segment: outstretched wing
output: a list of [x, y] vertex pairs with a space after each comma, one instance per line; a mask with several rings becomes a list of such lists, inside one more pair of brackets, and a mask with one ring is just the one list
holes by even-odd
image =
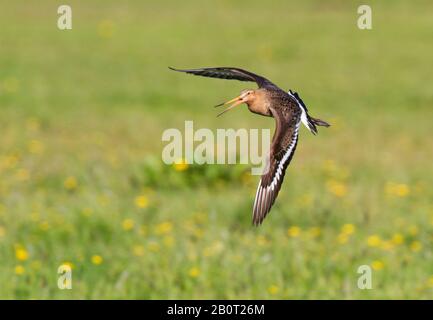
[[177, 71], [207, 77], [234, 80], [245, 81], [256, 82], [259, 88], [266, 87], [277, 87], [267, 79], [263, 77], [248, 71], [239, 68], [231, 67], [216, 67], [210, 68], [188, 69], [178, 69], [171, 67], [168, 68], [175, 71]]
[[276, 128], [271, 147], [267, 168], [262, 176], [257, 189], [253, 210], [253, 224], [260, 225], [270, 210], [278, 194], [284, 179], [285, 172], [294, 154], [298, 140], [298, 132], [301, 121], [300, 112], [285, 112], [281, 110], [276, 110], [271, 107], [271, 111], [276, 121]]

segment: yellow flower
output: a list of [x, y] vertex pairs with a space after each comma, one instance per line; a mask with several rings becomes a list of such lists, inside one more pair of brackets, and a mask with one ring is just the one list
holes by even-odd
[[203, 250], [203, 255], [206, 257], [213, 256], [222, 252], [224, 248], [224, 244], [220, 241], [215, 241], [213, 244], [207, 247]]
[[394, 222], [396, 226], [396, 227], [401, 228], [407, 225], [407, 224], [406, 220], [400, 217], [398, 218], [396, 218]]
[[396, 187], [395, 194], [400, 197], [404, 197], [408, 195], [410, 190], [409, 191], [409, 187], [405, 184], [398, 184]]
[[195, 278], [199, 276], [200, 274], [200, 269], [196, 267], [192, 267], [189, 271], [188, 273], [190, 277]]
[[133, 229], [134, 227], [134, 221], [131, 219], [124, 219], [122, 223], [122, 227], [125, 231], [129, 231]]
[[189, 166], [187, 162], [183, 159], [177, 159], [173, 165], [173, 166], [176, 171], [183, 171], [187, 170]]
[[103, 261], [103, 258], [99, 255], [93, 255], [91, 258], [91, 262], [96, 265], [100, 265]]
[[82, 215], [86, 217], [90, 217], [93, 213], [93, 209], [92, 209], [88, 207], [86, 208], [84, 208], [81, 213], [82, 213]]
[[290, 226], [292, 227], [288, 228], [287, 233], [289, 237], [295, 238], [300, 236], [301, 232], [301, 228], [297, 226]]
[[30, 219], [34, 222], [38, 222], [40, 219], [40, 214], [37, 212], [32, 212], [30, 215]]
[[205, 233], [203, 229], [201, 228], [197, 228], [199, 227], [195, 228], [194, 227], [193, 234], [196, 238], [203, 238], [203, 237]]
[[171, 247], [174, 245], [174, 239], [173, 237], [169, 235], [170, 236], [166, 236], [163, 238], [163, 242], [165, 246], [170, 248]]
[[201, 212], [197, 212], [196, 214], [195, 212], [193, 219], [194, 217], [194, 221], [198, 224], [203, 224], [207, 221], [208, 217], [205, 213]]
[[252, 176], [250, 172], [247, 171], [245, 172], [241, 175], [241, 181], [244, 185], [248, 185], [248, 184], [252, 183]]
[[6, 229], [2, 226], [0, 226], [0, 238], [4, 237], [6, 234]]
[[353, 224], [347, 224], [343, 225], [341, 229], [341, 233], [348, 235], [350, 235], [354, 233], [356, 228], [355, 227]]
[[15, 274], [20, 275], [24, 274], [25, 272], [25, 268], [21, 265], [17, 265], [14, 270], [15, 272]]
[[75, 269], [73, 268], [75, 267], [73, 263], [68, 261], [66, 261], [61, 264], [67, 266], [71, 269]]
[[279, 290], [278, 286], [274, 285], [271, 285], [267, 290], [269, 294], [274, 295], [278, 293], [279, 291]]
[[15, 168], [19, 160], [18, 156], [13, 154], [8, 156], [3, 159], [1, 165], [5, 168], [10, 168], [8, 169]]
[[433, 287], [433, 276], [432, 276], [428, 279], [427, 284], [429, 287]]
[[305, 194], [300, 197], [299, 196], [298, 202], [301, 207], [306, 208], [310, 207], [313, 203], [313, 196], [310, 194]]
[[384, 268], [384, 263], [381, 261], [380, 260], [376, 260], [371, 263], [371, 268], [372, 266], [373, 270], [380, 270]]
[[39, 224], [39, 228], [43, 231], [47, 231], [50, 227], [49, 223], [46, 221], [44, 221]]
[[65, 189], [69, 190], [73, 190], [77, 188], [78, 184], [78, 183], [75, 177], [71, 176], [68, 176], [64, 181], [64, 185]]
[[103, 194], [101, 195], [99, 195], [97, 200], [99, 204], [103, 207], [107, 206], [110, 202], [110, 198], [107, 195]]
[[267, 246], [265, 245], [269, 244], [269, 240], [264, 236], [262, 235], [258, 235], [256, 240], [258, 245], [261, 246]]
[[337, 166], [334, 160], [328, 159], [323, 162], [323, 169], [328, 172], [330, 173], [334, 172], [337, 168]]
[[343, 244], [347, 243], [348, 239], [348, 235], [344, 233], [340, 233], [337, 238], [338, 243]]
[[187, 258], [191, 261], [196, 261], [197, 259], [197, 252], [192, 249], [191, 249], [189, 250], [188, 250], [187, 254]]
[[40, 128], [40, 123], [38, 119], [34, 118], [30, 118], [26, 120], [26, 126], [28, 130], [35, 132], [39, 130]]
[[140, 245], [135, 245], [133, 248], [133, 254], [136, 256], [143, 256], [145, 251], [145, 250], [144, 246]]
[[99, 22], [98, 27], [98, 35], [102, 38], [108, 39], [112, 37], [113, 35], [114, 29], [114, 25], [112, 21], [110, 20], [103, 20]]
[[159, 235], [163, 235], [171, 233], [173, 227], [172, 223], [167, 221], [168, 222], [163, 222], [157, 225], [155, 231], [156, 234]]
[[417, 235], [419, 231], [417, 226], [415, 225], [411, 225], [413, 226], [410, 226], [408, 230], [410, 235], [415, 236]]
[[203, 252], [203, 256], [205, 257], [209, 257], [213, 255], [213, 252], [211, 247], [210, 246], [205, 248], [204, 248]]
[[28, 254], [27, 250], [21, 247], [17, 247], [19, 248], [16, 248], [15, 253], [16, 258], [20, 261], [24, 261], [28, 259]]
[[344, 183], [333, 180], [329, 180], [327, 184], [328, 191], [338, 197], [342, 197], [346, 195], [347, 193], [347, 188], [345, 184]]
[[236, 254], [232, 256], [231, 259], [234, 263], [238, 264], [242, 263], [243, 259], [243, 256], [240, 254]]
[[308, 231], [308, 235], [313, 238], [319, 237], [321, 235], [321, 231], [322, 232], [320, 227], [311, 227]]
[[29, 171], [27, 169], [21, 168], [22, 169], [18, 169], [16, 173], [16, 177], [18, 181], [25, 181], [29, 179], [30, 177]]
[[390, 250], [394, 249], [394, 245], [392, 241], [383, 241], [381, 245], [381, 248], [386, 251], [390, 251]]
[[140, 195], [135, 198], [135, 205], [139, 208], [144, 208], [148, 207], [149, 202], [147, 197], [144, 195]]
[[404, 237], [400, 233], [396, 233], [392, 236], [391, 241], [392, 243], [396, 245], [399, 245], [403, 243], [404, 241]]
[[147, 227], [145, 225], [141, 225], [138, 230], [139, 235], [144, 236], [147, 234]]
[[43, 143], [37, 140], [31, 140], [28, 145], [28, 151], [33, 154], [40, 154], [44, 151], [44, 147]]
[[417, 252], [421, 250], [422, 249], [422, 245], [420, 241], [414, 241], [410, 244], [410, 248], [413, 252]]
[[393, 196], [402, 197], [404, 197], [408, 195], [410, 191], [408, 185], [404, 184], [398, 184], [390, 182], [386, 184], [385, 189], [386, 194]]
[[367, 238], [367, 242], [368, 246], [373, 247], [377, 247], [381, 245], [382, 241], [380, 237], [376, 235], [372, 235]]
[[160, 246], [157, 242], [153, 241], [150, 241], [148, 245], [148, 249], [153, 252], [158, 252], [160, 250]]

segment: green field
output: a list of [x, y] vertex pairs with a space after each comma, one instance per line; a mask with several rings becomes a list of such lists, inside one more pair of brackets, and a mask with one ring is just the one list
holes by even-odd
[[[356, 25], [358, 1], [222, 1], [68, 1], [73, 11], [73, 30], [57, 30], [57, 1], [2, 1], [0, 12], [0, 299], [23, 299], [166, 299], [222, 298], [257, 299], [350, 299], [433, 298], [433, 149], [431, 139], [433, 112], [432, 63], [433, 49], [432, 1], [372, 1], [373, 30], [359, 30]], [[274, 119], [255, 116], [243, 106], [218, 119], [212, 105], [235, 97], [243, 88], [254, 88], [254, 84], [195, 77], [169, 71], [167, 67], [239, 66], [266, 76], [283, 88], [299, 91], [311, 114], [333, 124], [314, 137], [303, 126], [297, 150], [274, 208], [261, 227], [253, 227], [250, 218], [258, 177], [238, 165], [166, 166], [161, 162], [162, 132], [169, 127], [183, 130], [184, 120], [193, 120], [196, 128], [274, 128]], [[59, 290], [57, 268], [65, 263], [72, 265], [72, 290]], [[359, 265], [371, 265], [373, 290], [360, 290], [357, 286]]]

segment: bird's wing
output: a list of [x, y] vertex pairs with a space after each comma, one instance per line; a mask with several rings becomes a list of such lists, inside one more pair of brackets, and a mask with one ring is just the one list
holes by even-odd
[[247, 81], [256, 82], [259, 88], [266, 87], [277, 87], [267, 79], [263, 77], [248, 71], [239, 68], [231, 67], [214, 67], [210, 68], [188, 69], [177, 69], [172, 67], [168, 67], [172, 70], [201, 76], [208, 77], [224, 79], [232, 79], [242, 81]]
[[302, 112], [301, 119], [302, 123], [306, 126], [309, 131], [315, 135], [317, 134], [317, 128], [312, 118], [309, 116], [307, 107], [303, 101], [300, 97], [297, 92], [293, 92], [292, 90], [289, 90], [288, 95], [294, 99], [301, 110]]
[[300, 113], [292, 113], [270, 108], [272, 114], [276, 120], [276, 128], [271, 147], [267, 168], [263, 174], [259, 183], [256, 194], [253, 210], [253, 224], [260, 225], [270, 210], [277, 196], [283, 182], [286, 169], [290, 162], [294, 154], [298, 140], [298, 133], [300, 122]]

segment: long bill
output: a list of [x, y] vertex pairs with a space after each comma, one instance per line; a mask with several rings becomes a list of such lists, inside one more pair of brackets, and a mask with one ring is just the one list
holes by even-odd
[[220, 106], [232, 104], [232, 105], [227, 108], [216, 116], [218, 117], [230, 110], [239, 105], [243, 103], [243, 101], [240, 96], [237, 97], [224, 103], [222, 103], [214, 107], [218, 107]]

